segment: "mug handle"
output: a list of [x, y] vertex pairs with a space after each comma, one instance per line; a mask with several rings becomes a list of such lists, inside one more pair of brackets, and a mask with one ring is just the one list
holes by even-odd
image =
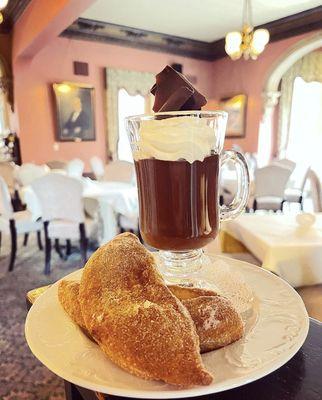
[[229, 161], [233, 163], [235, 167], [237, 175], [237, 189], [235, 197], [229, 205], [224, 205], [220, 206], [220, 220], [222, 221], [235, 218], [243, 212], [247, 204], [249, 196], [249, 182], [250, 184], [249, 172], [246, 160], [241, 153], [230, 150], [222, 153], [220, 161], [220, 168], [225, 163]]

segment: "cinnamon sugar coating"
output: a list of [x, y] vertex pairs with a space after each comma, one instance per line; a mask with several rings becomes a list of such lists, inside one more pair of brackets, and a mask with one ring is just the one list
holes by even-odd
[[200, 341], [200, 349], [201, 353], [208, 352], [228, 345], [238, 340], [243, 336], [244, 330], [244, 326], [241, 318], [229, 300], [220, 296], [201, 296], [199, 297], [182, 301], [189, 312], [195, 324]]
[[79, 286], [80, 288], [79, 282], [62, 280], [58, 286], [58, 297], [59, 301], [66, 312], [74, 322], [82, 328], [86, 329], [85, 323], [83, 317], [80, 306], [79, 299]]
[[135, 235], [128, 233], [118, 235], [115, 239], [98, 249], [86, 263], [80, 284], [79, 295], [80, 308], [86, 327], [90, 334], [109, 358], [122, 368], [142, 378], [162, 380], [168, 383], [184, 386], [207, 385], [212, 382], [212, 377], [203, 366], [199, 351], [199, 341], [194, 324], [188, 311], [176, 297], [170, 292], [156, 268], [154, 258], [140, 243]]

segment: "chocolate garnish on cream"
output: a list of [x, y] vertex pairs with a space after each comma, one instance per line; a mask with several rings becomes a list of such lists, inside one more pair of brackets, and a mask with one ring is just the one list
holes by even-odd
[[[137, 148], [134, 152], [134, 160], [153, 158], [159, 160], [170, 161], [187, 160], [190, 164], [197, 160], [202, 161], [213, 152], [211, 151], [215, 146], [215, 136], [212, 127], [209, 126], [206, 119], [200, 118], [196, 115], [190, 113], [176, 116], [159, 115], [154, 118], [141, 121], [139, 139]], [[199, 111], [203, 105], [207, 102], [206, 98], [196, 90], [188, 80], [180, 73], [176, 71], [170, 66], [166, 66], [161, 72], [156, 75], [156, 82], [150, 91], [155, 97], [153, 110], [157, 112], [180, 111]]]
[[156, 75], [156, 84], [152, 87], [151, 92], [155, 97], [153, 112], [181, 111], [188, 110], [200, 110], [207, 102], [206, 98], [194, 88], [185, 76], [178, 72], [168, 65], [161, 72]]

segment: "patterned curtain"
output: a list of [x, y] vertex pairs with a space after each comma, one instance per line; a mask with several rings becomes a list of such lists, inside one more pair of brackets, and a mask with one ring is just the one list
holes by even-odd
[[155, 80], [155, 74], [118, 69], [106, 68], [106, 79], [107, 89], [106, 93], [107, 97], [106, 105], [107, 109], [106, 116], [107, 114], [107, 150], [108, 158], [113, 160], [117, 158], [117, 147], [119, 135], [118, 122], [118, 91], [123, 88], [131, 95], [139, 94], [145, 97], [146, 101], [146, 112], [151, 112], [151, 99], [150, 90]]
[[316, 51], [306, 55], [295, 63], [284, 75], [281, 82], [281, 95], [279, 105], [279, 118], [278, 141], [278, 153], [280, 158], [284, 158], [289, 139], [289, 133], [292, 101], [294, 81], [296, 77], [300, 77], [307, 82], [317, 81], [318, 82], [322, 82], [322, 51]]

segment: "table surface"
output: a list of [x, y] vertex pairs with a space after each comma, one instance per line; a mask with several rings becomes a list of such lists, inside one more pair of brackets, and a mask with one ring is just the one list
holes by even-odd
[[236, 220], [224, 221], [221, 228], [235, 239], [240, 242], [262, 263], [262, 267], [272, 271], [284, 279], [294, 287], [322, 284], [322, 213], [315, 213], [315, 222], [313, 226], [308, 228], [299, 225], [296, 220], [296, 215], [284, 214], [262, 213], [240, 215]]
[[234, 220], [227, 221], [222, 224], [222, 229], [226, 231], [238, 240], [243, 240], [243, 234], [251, 234], [251, 238], [259, 240], [268, 246], [275, 247], [293, 246], [302, 247], [309, 246], [322, 246], [322, 213], [315, 213], [316, 220], [313, 226], [308, 229], [300, 227], [296, 221], [296, 215], [274, 214], [270, 213], [263, 214], [245, 214]]
[[[195, 399], [224, 400], [270, 400], [274, 399], [279, 400], [322, 400], [322, 394], [322, 324], [315, 320], [311, 319], [309, 334], [303, 346], [291, 360], [281, 368], [265, 377], [254, 382], [241, 387], [212, 395], [198, 397]], [[103, 396], [94, 393], [66, 382], [66, 390], [67, 400], [73, 400], [116, 399], [123, 399], [120, 397], [107, 395]]]

